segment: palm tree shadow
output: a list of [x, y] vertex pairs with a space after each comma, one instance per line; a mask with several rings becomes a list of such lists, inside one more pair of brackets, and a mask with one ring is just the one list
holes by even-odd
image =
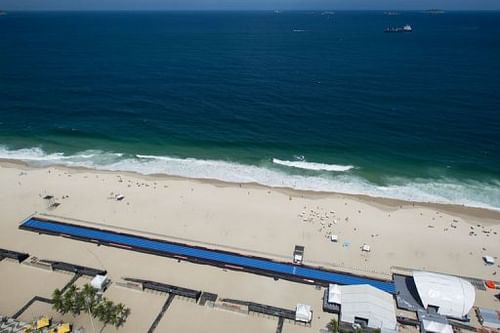
[[[119, 304], [118, 307], [120, 309], [121, 313], [120, 317], [119, 317], [115, 323], [112, 323], [115, 328], [117, 329], [123, 326], [131, 312], [131, 310], [130, 309], [125, 307], [123, 304]], [[103, 333], [106, 326], [108, 326], [109, 325], [105, 323], [99, 331], [99, 333]]]

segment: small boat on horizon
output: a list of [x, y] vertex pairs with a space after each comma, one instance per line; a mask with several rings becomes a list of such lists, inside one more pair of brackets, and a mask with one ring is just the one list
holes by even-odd
[[400, 14], [399, 12], [389, 11], [383, 13], [386, 15], [389, 16], [399, 16]]
[[4, 16], [8, 14], [4, 11], [0, 11], [0, 16]]
[[408, 32], [412, 32], [413, 30], [411, 26], [407, 24], [408, 25], [406, 25], [402, 27], [389, 27], [384, 30], [385, 33], [399, 33]]
[[441, 15], [445, 13], [445, 11], [440, 9], [429, 9], [424, 11], [424, 13], [430, 14], [433, 15]]

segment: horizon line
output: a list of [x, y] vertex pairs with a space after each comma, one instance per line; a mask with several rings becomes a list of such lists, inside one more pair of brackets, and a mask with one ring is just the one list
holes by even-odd
[[278, 9], [231, 9], [227, 8], [215, 9], [65, 9], [61, 8], [59, 9], [0, 9], [0, 11], [9, 12], [277, 12], [275, 11], [284, 12], [306, 12], [310, 11], [315, 12], [327, 11], [338, 12], [415, 12], [423, 12], [435, 10], [449, 12], [499, 12], [500, 9], [453, 9], [437, 8], [415, 9], [334, 9]]

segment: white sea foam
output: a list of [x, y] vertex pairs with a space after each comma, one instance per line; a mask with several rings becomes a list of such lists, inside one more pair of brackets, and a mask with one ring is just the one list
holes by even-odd
[[26, 162], [30, 162], [35, 165], [49, 165], [53, 164], [74, 165], [93, 167], [96, 163], [101, 164], [110, 162], [114, 160], [116, 161], [124, 155], [120, 153], [115, 153], [103, 152], [99, 150], [89, 150], [70, 155], [66, 155], [63, 153], [46, 153], [41, 149], [37, 147], [14, 150], [10, 150], [0, 146], [0, 159], [4, 159], [21, 160]]
[[64, 154], [61, 153], [47, 154], [40, 148], [30, 148], [15, 150], [9, 150], [1, 146], [0, 151], [0, 158], [4, 159], [8, 159], [30, 161], [48, 161], [60, 159], [64, 157]]
[[252, 182], [273, 187], [284, 187], [302, 190], [332, 192], [352, 194], [362, 194], [372, 196], [412, 201], [459, 204], [474, 207], [480, 207], [500, 210], [500, 181], [485, 183], [474, 181], [461, 181], [454, 179], [440, 179], [439, 181], [426, 179], [387, 178], [385, 186], [374, 184], [358, 176], [347, 173], [338, 174], [329, 172], [313, 176], [293, 175], [287, 173], [281, 169], [265, 166], [247, 165], [226, 161], [174, 158], [176, 157], [146, 155], [126, 156], [121, 154], [98, 151], [86, 151], [71, 155], [65, 155], [61, 153], [48, 154], [38, 148], [14, 150], [10, 150], [0, 147], [0, 159], [11, 159], [22, 160], [34, 165], [55, 165], [80, 166], [102, 170], [131, 171], [143, 174], [161, 174], [202, 179], [213, 179], [237, 183], [248, 183]]
[[308, 170], [321, 171], [328, 171], [343, 172], [348, 171], [354, 168], [354, 166], [350, 165], [323, 164], [323, 163], [308, 162], [304, 160], [294, 161], [289, 161], [273, 158], [273, 163], [279, 165], [302, 169]]

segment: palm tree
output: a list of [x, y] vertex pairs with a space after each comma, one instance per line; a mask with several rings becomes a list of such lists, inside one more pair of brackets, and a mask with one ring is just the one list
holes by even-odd
[[70, 312], [74, 315], [75, 315], [74, 311], [75, 307], [75, 298], [77, 291], [77, 287], [73, 285], [63, 294], [62, 314], [63, 313], [64, 314]]
[[104, 319], [103, 321], [106, 325], [115, 322], [116, 312], [114, 303], [106, 299], [105, 299], [103, 303], [104, 303]]
[[119, 328], [126, 320], [130, 313], [130, 309], [125, 307], [125, 305], [121, 303], [119, 303], [116, 307], [116, 316], [114, 321], [112, 324], [117, 328]]
[[80, 293], [80, 296], [83, 302], [83, 306], [82, 308], [89, 312], [91, 314], [93, 313], [98, 302], [98, 297], [97, 292], [91, 285], [87, 284], [86, 283]]
[[122, 313], [128, 310], [123, 304], [118, 305], [114, 305], [114, 303], [106, 298], [102, 298], [100, 302], [97, 304], [96, 309], [94, 316], [100, 321], [104, 323], [104, 326], [111, 324], [117, 327], [121, 321], [120, 317]]
[[104, 317], [104, 307], [102, 302], [99, 302], [94, 308], [92, 314], [94, 318], [96, 318], [101, 321]]
[[63, 308], [64, 308], [63, 295], [62, 291], [58, 289], [55, 289], [52, 295], [53, 309], [54, 309], [59, 312], [62, 312]]
[[70, 313], [75, 316], [80, 314], [82, 311], [88, 313], [94, 333], [96, 333], [93, 318], [97, 318], [99, 321], [103, 322], [104, 326], [111, 324], [117, 328], [123, 324], [130, 313], [130, 310], [120, 303], [116, 305], [111, 301], [105, 298], [101, 298], [93, 287], [86, 283], [81, 290], [74, 285], [67, 289], [67, 291], [63, 293], [58, 289], [54, 290], [52, 297], [53, 304], [53, 308], [57, 311], [63, 314]]
[[338, 322], [335, 318], [332, 318], [330, 322], [327, 325], [328, 332], [337, 333], [339, 327]]
[[73, 298], [72, 311], [73, 315], [79, 315], [83, 309], [84, 311], [85, 309], [85, 300], [84, 296], [81, 291], [77, 289], [73, 296]]
[[97, 292], [91, 285], [87, 284], [83, 285], [83, 289], [80, 293], [81, 305], [80, 309], [81, 309], [88, 313], [94, 333], [95, 333], [95, 325], [93, 321], [93, 317], [95, 317], [94, 313], [98, 301], [97, 298]]
[[114, 303], [109, 300], [105, 298], [103, 298], [99, 304], [100, 310], [98, 319], [104, 323], [104, 325], [105, 325], [109, 324], [112, 320], [113, 316], [113, 309]]

